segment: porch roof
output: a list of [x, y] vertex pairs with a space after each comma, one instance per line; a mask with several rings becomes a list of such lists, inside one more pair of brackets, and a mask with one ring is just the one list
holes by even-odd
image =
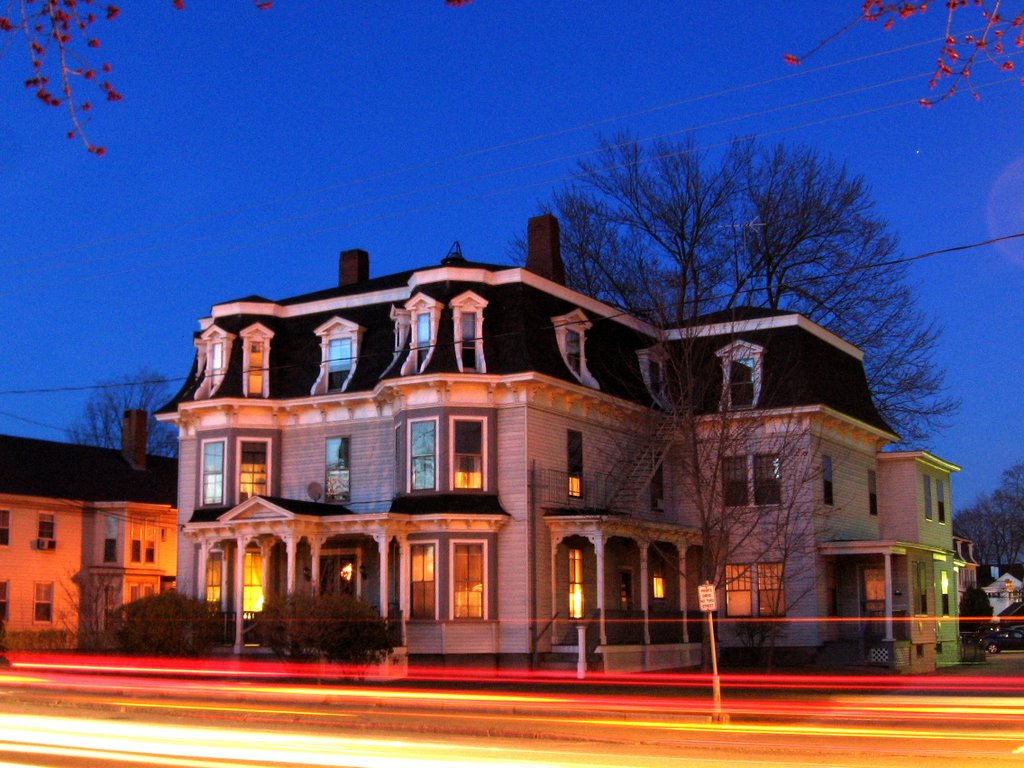
[[236, 506], [223, 506], [212, 508], [202, 508], [194, 511], [189, 523], [204, 523], [215, 522], [228, 516], [233, 511], [245, 505], [251, 506], [252, 499], [261, 499], [276, 507], [298, 515], [313, 517], [329, 517], [355, 514], [344, 505], [291, 499], [279, 497], [261, 495], [252, 497]]
[[839, 540], [819, 543], [818, 547], [820, 554], [829, 556], [882, 554], [905, 555], [908, 550], [914, 550], [947, 556], [953, 556], [953, 551], [921, 543], [893, 540]]

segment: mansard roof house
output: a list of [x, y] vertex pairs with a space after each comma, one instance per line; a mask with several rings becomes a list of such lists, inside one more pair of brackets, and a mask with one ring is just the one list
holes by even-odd
[[[349, 592], [373, 604], [399, 630], [399, 656], [424, 663], [525, 666], [576, 653], [582, 625], [589, 660], [607, 670], [684, 667], [700, 663], [701, 616], [695, 610], [707, 542], [684, 478], [686, 461], [670, 391], [668, 358], [681, 343], [710, 385], [696, 409], [702, 430], [724, 414], [754, 425], [743, 448], [715, 463], [727, 475], [714, 490], [730, 507], [767, 515], [785, 506], [807, 521], [827, 517], [830, 524], [800, 527], [800, 546], [785, 556], [739, 544], [717, 568], [725, 645], [743, 644], [742, 620], [760, 615], [827, 619], [783, 625], [778, 644], [810, 656], [832, 649], [896, 666], [935, 664], [938, 636], [912, 635], [900, 615], [936, 614], [936, 600], [953, 572], [952, 549], [936, 527], [887, 524], [922, 512], [914, 493], [934, 481], [941, 504], [948, 503], [948, 473], [956, 468], [925, 454], [879, 454], [895, 437], [872, 404], [858, 349], [797, 314], [746, 309], [706, 317], [678, 329], [659, 327], [565, 287], [557, 220], [547, 215], [530, 219], [526, 268], [467, 261], [456, 249], [437, 265], [371, 279], [366, 251], [342, 252], [337, 287], [278, 301], [252, 296], [215, 305], [195, 336], [196, 361], [182, 389], [157, 417], [180, 428], [178, 587], [217, 604], [231, 618], [236, 652], [253, 640], [245, 633], [266, 597], [292, 592]], [[771, 447], [782, 414], [800, 425], [800, 462]], [[815, 480], [797, 485], [785, 473], [799, 463]], [[941, 639], [955, 645], [955, 621]], [[831, 622], [831, 617], [862, 617], [862, 622]]]

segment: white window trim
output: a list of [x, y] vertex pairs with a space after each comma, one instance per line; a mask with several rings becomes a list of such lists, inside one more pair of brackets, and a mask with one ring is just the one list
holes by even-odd
[[[665, 362], [667, 357], [663, 348], [659, 346], [638, 350], [637, 354], [641, 375], [648, 392], [657, 405], [666, 410], [671, 407], [667, 396], [665, 382]], [[656, 363], [662, 367], [662, 379], [660, 389], [656, 391], [651, 374], [651, 363]]]
[[434, 485], [432, 489], [428, 488], [414, 489], [418, 492], [434, 490], [438, 490], [440, 477], [440, 465], [439, 446], [440, 438], [439, 417], [410, 419], [407, 423], [406, 452], [406, 491], [410, 493], [414, 492], [412, 486], [412, 456], [411, 452], [412, 436], [412, 427], [414, 423], [429, 422], [434, 422]]
[[[213, 325], [202, 333], [196, 343], [198, 363], [198, 374], [201, 378], [201, 382], [196, 392], [194, 399], [203, 399], [211, 397], [216, 393], [223, 382], [230, 360], [232, 344], [236, 336]], [[217, 371], [213, 367], [213, 350], [216, 343], [221, 343], [223, 347], [223, 367]]]
[[[37, 625], [53, 625], [55, 622], [56, 606], [56, 597], [55, 582], [51, 581], [33, 581], [32, 600], [32, 624]], [[41, 603], [37, 599], [37, 587], [40, 585], [49, 585], [50, 589], [50, 598], [49, 602], [50, 608], [50, 618], [47, 622], [36, 618], [36, 607]]]
[[[450, 487], [452, 491], [465, 492], [479, 491], [486, 492], [489, 486], [488, 479], [487, 441], [488, 437], [487, 421], [485, 417], [451, 415], [449, 419], [448, 440], [449, 474]], [[476, 422], [481, 423], [481, 489], [456, 489], [455, 484], [455, 476], [456, 472], [454, 443], [455, 439], [455, 425], [456, 421], [467, 422]]]
[[[347, 504], [351, 502], [352, 496], [352, 438], [351, 434], [333, 434], [324, 436], [324, 503], [333, 504]], [[328, 475], [327, 460], [327, 445], [331, 439], [338, 439], [347, 441], [347, 455], [348, 465], [347, 469], [349, 476], [348, 499], [327, 500]]]
[[[311, 389], [310, 395], [322, 395], [331, 392], [342, 392], [346, 391], [355, 373], [358, 363], [361, 341], [365, 328], [357, 324], [336, 316], [330, 319], [315, 329], [314, 333], [320, 337], [321, 359], [319, 374]], [[331, 340], [341, 340], [348, 338], [351, 342], [351, 367], [349, 373], [339, 390], [329, 390], [329, 348]]]
[[[434, 299], [420, 292], [403, 305], [408, 314], [409, 353], [401, 369], [401, 374], [406, 375], [422, 373], [429, 364], [437, 347], [437, 335], [442, 304]], [[424, 313], [428, 314], [430, 327], [430, 340], [425, 357], [421, 361], [416, 350], [418, 341], [416, 316]]]
[[266, 471], [267, 481], [265, 494], [269, 496], [273, 495], [272, 470], [272, 438], [238, 436], [236, 439], [235, 446], [234, 478], [235, 482], [234, 494], [235, 504], [241, 503], [241, 480], [240, 476], [242, 459], [242, 442], [257, 443], [264, 443], [266, 447]]
[[[552, 317], [551, 321], [553, 325], [559, 350], [567, 369], [578, 381], [586, 386], [600, 390], [600, 385], [589, 371], [586, 356], [586, 333], [592, 326], [585, 313], [579, 308], [564, 315]], [[578, 374], [569, 363], [567, 349], [567, 335], [570, 330], [577, 332], [580, 337], [580, 369]]]
[[[408, 573], [408, 599], [409, 603], [405, 608], [405, 615], [414, 621], [437, 621], [440, 604], [440, 586], [439, 571], [440, 539], [418, 539], [407, 541], [405, 554], [406, 560], [409, 564]], [[432, 545], [434, 549], [434, 609], [432, 618], [412, 618], [412, 563], [411, 550], [414, 545]]]
[[759, 407], [763, 373], [764, 348], [742, 340], [738, 340], [715, 352], [721, 362], [722, 367], [723, 385], [720, 407], [724, 410], [732, 410], [731, 395], [731, 364], [734, 360], [747, 359], [752, 359], [754, 363], [752, 372], [753, 396], [751, 405], [736, 406], [740, 409], [750, 409]]
[[259, 342], [263, 344], [263, 362], [260, 369], [262, 376], [262, 393], [257, 396], [265, 398], [269, 397], [269, 363], [271, 351], [270, 342], [274, 336], [274, 332], [260, 323], [256, 323], [239, 332], [243, 342], [243, 396], [248, 397], [257, 397], [250, 393], [248, 378], [252, 370], [250, 360], [250, 342]]
[[[448, 616], [449, 621], [469, 622], [488, 621], [490, 616], [489, 607], [489, 542], [484, 539], [450, 539], [449, 543], [448, 560], [448, 590], [449, 594], [448, 607], [449, 607]], [[455, 618], [455, 569], [454, 552], [457, 544], [482, 545], [483, 562], [482, 567], [483, 593], [482, 618]]]
[[483, 310], [489, 304], [486, 300], [471, 291], [466, 291], [450, 301], [449, 305], [453, 311], [453, 329], [454, 333], [456, 362], [459, 371], [464, 373], [462, 342], [462, 316], [466, 313], [474, 313], [476, 317], [474, 336], [476, 348], [476, 365], [473, 372], [486, 373], [486, 365], [483, 346]]
[[[206, 439], [200, 441], [199, 468], [199, 499], [201, 507], [218, 506], [225, 504], [227, 489], [227, 471], [228, 467], [227, 442], [226, 438]], [[221, 474], [221, 499], [217, 502], [207, 501], [205, 495], [205, 451], [207, 444], [218, 443], [223, 445], [222, 465]]]

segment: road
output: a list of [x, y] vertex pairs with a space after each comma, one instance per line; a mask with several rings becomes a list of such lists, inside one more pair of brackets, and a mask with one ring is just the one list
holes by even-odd
[[696, 675], [607, 678], [581, 683], [562, 678], [451, 676], [387, 682], [314, 681], [265, 669], [168, 668], [156, 674], [123, 671], [124, 661], [21, 664], [0, 672], [0, 766], [238, 766], [597, 766], [619, 768], [658, 766], [842, 766], [852, 768], [902, 766], [1024, 765], [1024, 653], [991, 659], [982, 676], [966, 669], [935, 677], [801, 676], [723, 676], [723, 699], [729, 722], [713, 722], [707, 677]]

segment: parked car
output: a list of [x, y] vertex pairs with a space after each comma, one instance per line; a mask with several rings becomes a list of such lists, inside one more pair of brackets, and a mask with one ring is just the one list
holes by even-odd
[[1024, 631], [1015, 628], [988, 632], [981, 637], [979, 644], [986, 649], [988, 653], [993, 654], [998, 653], [1004, 650], [1024, 650]]

